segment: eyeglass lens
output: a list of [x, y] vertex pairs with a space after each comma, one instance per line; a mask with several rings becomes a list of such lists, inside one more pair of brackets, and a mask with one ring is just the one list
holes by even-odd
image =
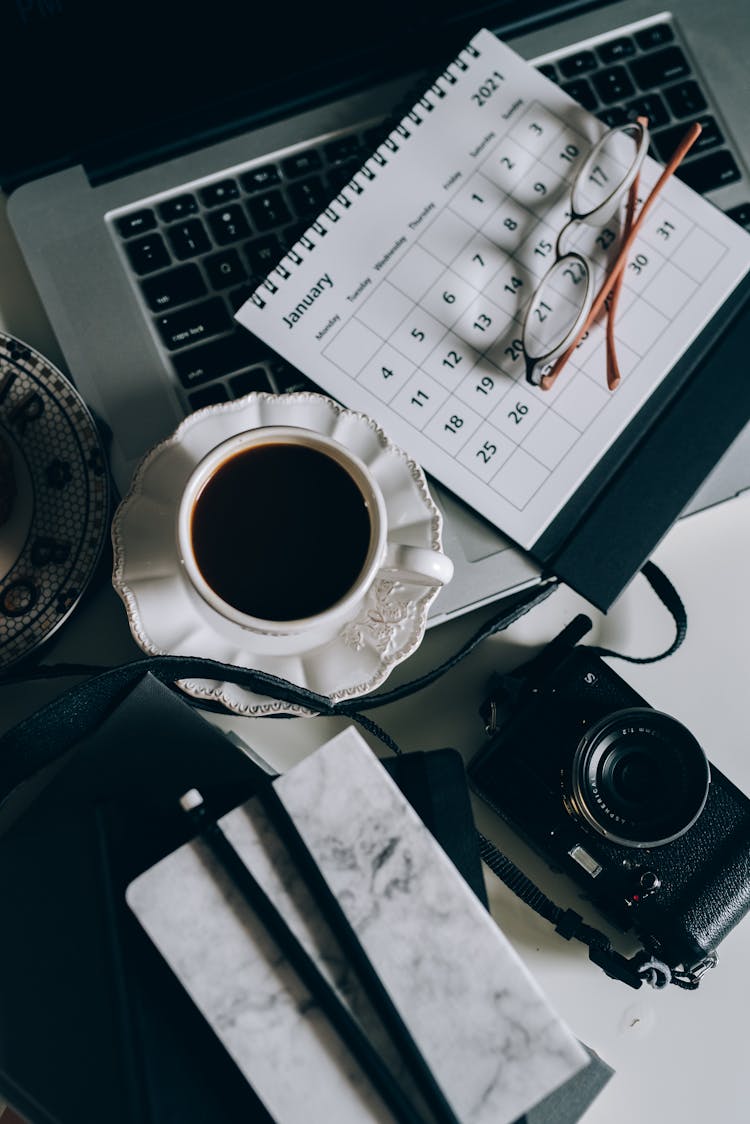
[[524, 327], [524, 346], [530, 359], [542, 358], [556, 351], [569, 337], [580, 320], [582, 312], [588, 307], [591, 284], [589, 268], [585, 260], [577, 254], [567, 254], [559, 259], [549, 270], [532, 296]]
[[573, 218], [605, 221], [607, 209], [611, 215], [619, 204], [636, 171], [641, 164], [645, 150], [642, 144], [643, 128], [634, 124], [611, 130], [596, 144], [580, 168], [571, 192]]

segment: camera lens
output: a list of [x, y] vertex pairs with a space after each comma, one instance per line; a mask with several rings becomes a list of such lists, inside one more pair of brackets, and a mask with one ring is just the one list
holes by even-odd
[[633, 847], [652, 847], [667, 843], [685, 833], [695, 822], [705, 805], [710, 777], [708, 762], [698, 742], [686, 728], [668, 715], [646, 708], [634, 708], [614, 712], [591, 728], [578, 744], [572, 762], [568, 795], [571, 810], [589, 826], [612, 841]]

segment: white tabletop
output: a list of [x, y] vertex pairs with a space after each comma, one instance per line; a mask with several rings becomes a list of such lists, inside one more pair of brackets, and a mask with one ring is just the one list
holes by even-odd
[[[586, 1124], [702, 1124], [711, 1118], [726, 1124], [745, 1124], [748, 1118], [746, 1090], [746, 997], [750, 991], [750, 919], [741, 923], [720, 946], [718, 967], [704, 978], [699, 991], [632, 989], [610, 979], [589, 961], [583, 945], [567, 943], [488, 872], [487, 883], [494, 916], [575, 1033], [612, 1065], [617, 1073], [585, 1117]], [[615, 670], [654, 706], [680, 719], [701, 742], [709, 758], [745, 792], [750, 794], [750, 753], [747, 746], [749, 673], [750, 601], [747, 560], [750, 555], [750, 494], [679, 521], [652, 556], [676, 586], [688, 613], [688, 637], [674, 656], [646, 667], [610, 660]], [[489, 641], [430, 689], [373, 714], [405, 751], [452, 745], [468, 760], [484, 742], [478, 710], [492, 670], [514, 667], [553, 637], [578, 612], [588, 613], [595, 625], [586, 640], [635, 655], [652, 655], [669, 646], [675, 633], [672, 620], [641, 576], [632, 582], [605, 617], [564, 587], [502, 635]], [[140, 654], [129, 635], [121, 603], [105, 583], [86, 600], [56, 639], [49, 658], [116, 664]], [[21, 337], [57, 362], [61, 357], [0, 208], [0, 328]], [[339, 720], [217, 719], [225, 727], [230, 727], [281, 771], [343, 727]], [[562, 905], [579, 909], [591, 922], [602, 923], [581, 901], [571, 884], [554, 876], [481, 805], [475, 807], [478, 826], [501, 846]], [[393, 673], [389, 685], [415, 677], [458, 647], [492, 612], [487, 609], [429, 631], [419, 651]], [[0, 693], [0, 729], [5, 729], [63, 689], [65, 682], [32, 685]]]

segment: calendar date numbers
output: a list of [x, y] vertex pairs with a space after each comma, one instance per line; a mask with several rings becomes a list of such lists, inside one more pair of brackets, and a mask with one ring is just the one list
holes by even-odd
[[475, 456], [484, 464], [489, 464], [492, 458], [497, 454], [498, 448], [496, 444], [490, 441], [485, 441], [481, 447], [476, 450]]

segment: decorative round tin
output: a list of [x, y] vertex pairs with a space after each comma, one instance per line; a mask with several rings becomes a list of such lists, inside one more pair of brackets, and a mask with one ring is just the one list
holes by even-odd
[[10, 515], [0, 527], [0, 673], [33, 653], [72, 614], [95, 570], [108, 531], [110, 507], [109, 481], [103, 448], [94, 420], [76, 390], [60, 371], [32, 347], [0, 331], [0, 439], [10, 452], [12, 461], [13, 493]]

